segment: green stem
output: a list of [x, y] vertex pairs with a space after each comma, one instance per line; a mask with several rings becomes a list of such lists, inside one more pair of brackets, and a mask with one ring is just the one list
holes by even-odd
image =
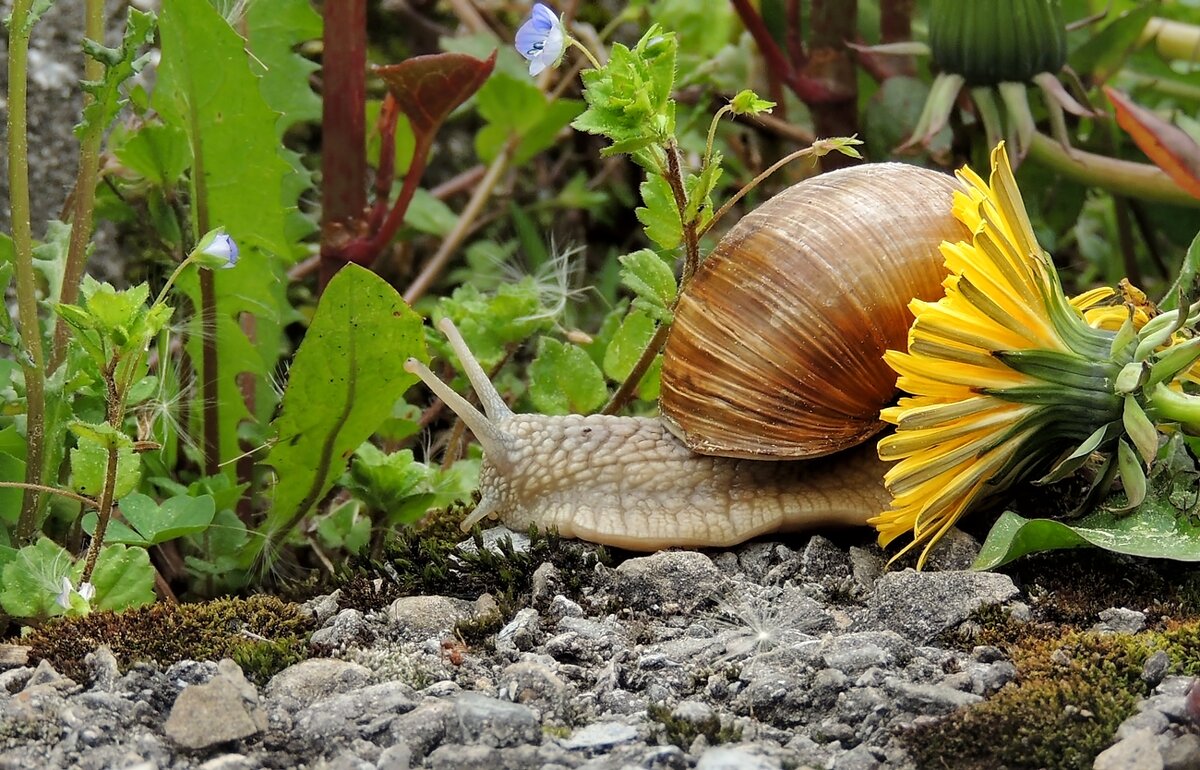
[[1157, 422], [1176, 422], [1192, 433], [1200, 432], [1200, 397], [1192, 396], [1171, 389], [1161, 382], [1148, 393], [1147, 404], [1153, 412], [1152, 417]]
[[79, 502], [83, 506], [95, 509], [98, 505], [97, 501], [71, 491], [41, 484], [33, 485], [22, 482], [8, 482], [0, 481], [0, 488], [12, 488], [27, 489], [32, 488], [39, 492], [56, 495]]
[[26, 485], [16, 531], [18, 543], [31, 542], [35, 530], [43, 470], [45, 407], [45, 371], [33, 265], [29, 194], [27, 128], [27, 68], [28, 46], [32, 25], [31, 12], [32, 0], [15, 0], [9, 24], [8, 73], [8, 141], [9, 183], [19, 328], [25, 355], [21, 357], [26, 391]]
[[108, 524], [111, 518], [118, 463], [119, 451], [115, 444], [108, 448], [108, 457], [104, 488], [97, 509], [97, 524], [86, 557], [85, 566], [81, 575], [80, 584], [89, 582], [105, 537]]
[[[93, 120], [80, 140], [80, 160], [75, 184], [69, 244], [60, 294], [60, 301], [65, 304], [75, 304], [87, 257], [87, 246], [92, 234], [94, 205], [99, 166], [99, 154], [105, 126]], [[104, 43], [104, 0], [86, 0], [85, 13], [85, 37], [100, 43]], [[68, 325], [59, 317], [55, 326], [52, 349], [48, 370], [52, 372], [62, 363], [67, 353]], [[83, 80], [96, 82], [103, 78], [105, 69], [103, 62], [85, 55]], [[95, 98], [90, 94], [85, 94], [84, 103], [85, 109]]]
[[814, 154], [816, 150], [816, 144], [796, 151], [775, 162], [743, 187], [722, 205], [706, 224], [699, 229], [697, 236], [702, 237], [739, 201], [768, 177], [780, 168], [794, 160]]
[[715, 139], [715, 135], [721, 118], [727, 113], [732, 112], [732, 105], [726, 104], [719, 109], [714, 115], [709, 128], [704, 159], [704, 165], [707, 166], [711, 161]]
[[594, 54], [584, 45], [573, 37], [568, 37], [569, 44], [579, 49], [589, 61], [594, 69], [598, 70], [603, 68], [602, 66]]
[[1180, 206], [1200, 208], [1200, 199], [1190, 195], [1176, 184], [1168, 175], [1156, 166], [1117, 159], [1075, 149], [1068, 151], [1052, 138], [1038, 132], [1032, 135], [1027, 158], [1088, 186], [1099, 187], [1118, 194]]

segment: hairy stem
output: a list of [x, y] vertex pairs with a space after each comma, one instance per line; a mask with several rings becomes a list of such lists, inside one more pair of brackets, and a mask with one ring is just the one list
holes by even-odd
[[32, 0], [15, 0], [9, 24], [8, 73], [8, 138], [9, 184], [19, 327], [24, 354], [21, 359], [26, 391], [26, 485], [16, 531], [17, 543], [30, 542], [34, 534], [40, 499], [39, 487], [43, 476], [45, 405], [45, 371], [33, 265], [29, 193], [27, 132], [27, 65], [29, 37], [32, 25], [30, 16]]
[[[75, 304], [78, 298], [79, 285], [86, 265], [87, 247], [92, 235], [94, 206], [99, 166], [99, 153], [105, 127], [97, 122], [90, 122], [80, 141], [80, 157], [74, 191], [71, 219], [71, 231], [60, 296], [63, 304]], [[104, 0], [85, 0], [85, 36], [101, 45], [104, 41]], [[62, 363], [67, 353], [68, 327], [60, 317], [55, 325], [52, 350], [48, 370], [52, 372]], [[102, 62], [90, 56], [85, 56], [83, 75], [85, 81], [98, 81], [103, 79], [105, 68]], [[84, 108], [95, 98], [89, 93], [84, 94]]]
[[118, 462], [118, 448], [115, 443], [108, 448], [108, 456], [104, 488], [97, 509], [97, 524], [86, 557], [85, 566], [81, 576], [81, 584], [90, 581], [94, 568], [106, 534], [107, 527], [111, 517]]

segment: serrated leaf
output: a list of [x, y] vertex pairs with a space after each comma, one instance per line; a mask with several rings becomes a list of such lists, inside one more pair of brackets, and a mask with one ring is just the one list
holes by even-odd
[[94, 131], [105, 131], [115, 118], [125, 101], [120, 90], [125, 81], [140, 71], [149, 60], [149, 54], [137, 57], [137, 50], [153, 41], [155, 19], [154, 14], [128, 8], [123, 40], [119, 49], [107, 48], [94, 41], [85, 40], [84, 52], [105, 64], [105, 73], [99, 82], [84, 82], [84, 89], [94, 97], [83, 109], [82, 120], [75, 128], [76, 135], [82, 138], [86, 133]]
[[671, 315], [669, 309], [675, 299], [677, 291], [677, 285], [673, 270], [665, 261], [648, 248], [620, 257], [622, 284], [634, 292], [638, 299], [637, 303], [640, 308], [661, 322], [669, 320]]
[[632, 309], [626, 316], [605, 351], [603, 370], [608, 377], [619, 382], [627, 378], [655, 332], [655, 323], [649, 315], [639, 309]]
[[392, 287], [369, 270], [349, 263], [328, 284], [306, 335], [294, 359], [280, 414], [273, 423], [277, 439], [265, 462], [276, 470], [277, 480], [272, 508], [263, 526], [263, 533], [272, 539], [285, 535], [324, 495], [344, 469], [351, 454], [390, 416], [393, 405], [417, 379], [402, 369], [408, 356], [427, 361], [421, 318], [408, 307]]
[[114, 499], [118, 499], [128, 494], [136, 487], [141, 475], [141, 458], [133, 451], [132, 441], [122, 434], [100, 434], [90, 431], [79, 431], [79, 423], [70, 426], [78, 436], [78, 445], [70, 450], [71, 487], [82, 495], [97, 498], [102, 494], [106, 482], [110, 448], [115, 442], [117, 455], [116, 471], [113, 492]]
[[678, 209], [670, 186], [665, 178], [651, 174], [641, 183], [640, 190], [644, 205], [635, 209], [635, 214], [644, 227], [647, 237], [662, 249], [668, 251], [677, 248], [682, 241], [682, 226]]
[[115, 544], [101, 548], [91, 580], [96, 592], [91, 604], [93, 609], [118, 611], [153, 603], [155, 599], [154, 587], [155, 581], [155, 572], [146, 550], [140, 547]]
[[603, 374], [583, 349], [571, 343], [564, 343], [549, 337], [544, 336], [539, 339], [537, 355], [529, 370], [529, 395], [536, 409], [545, 414], [591, 413], [601, 406], [609, 396]]
[[296, 51], [303, 42], [321, 39], [322, 19], [308, 0], [273, 0], [269, 3], [250, 3], [245, 7], [249, 42], [254, 55], [253, 66], [261, 65], [262, 93], [269, 106], [279, 114], [277, 130], [281, 138], [286, 128], [296, 123], [319, 120], [322, 102], [311, 86], [311, 75], [319, 66]]

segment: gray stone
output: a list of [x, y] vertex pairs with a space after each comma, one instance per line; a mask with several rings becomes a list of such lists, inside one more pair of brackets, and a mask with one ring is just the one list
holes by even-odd
[[1163, 679], [1170, 666], [1170, 657], [1165, 651], [1159, 650], [1148, 657], [1144, 663], [1141, 678], [1152, 687], [1157, 686]]
[[769, 756], [765, 756], [755, 750], [753, 746], [746, 747], [735, 745], [714, 747], [707, 750], [699, 759], [696, 765], [696, 770], [779, 770], [783, 767], [777, 758]]
[[408, 638], [419, 639], [440, 636], [450, 633], [456, 624], [472, 617], [472, 604], [464, 600], [441, 596], [409, 596], [396, 599], [386, 610], [393, 627]]
[[332, 648], [346, 648], [368, 643], [374, 636], [361, 610], [349, 608], [340, 611], [328, 624], [312, 633], [310, 642], [315, 645], [325, 645]]
[[585, 615], [582, 607], [577, 603], [560, 594], [553, 597], [547, 610], [547, 615], [552, 618], [581, 618]]
[[[1200, 770], [1200, 736], [1193, 732], [1187, 732], [1180, 735], [1160, 735], [1160, 745], [1159, 749], [1163, 762], [1164, 770]], [[1166, 739], [1165, 745], [1161, 742]]]
[[928, 559], [924, 568], [932, 571], [969, 570], [974, 562], [980, 549], [980, 544], [975, 538], [955, 527], [947, 531], [945, 535], [939, 539], [930, 552]]
[[853, 546], [849, 550], [849, 557], [853, 579], [863, 589], [871, 590], [876, 580], [882, 575], [885, 568], [885, 563], [877, 549], [869, 549]]
[[240, 668], [232, 660], [224, 659], [218, 665], [218, 674], [206, 683], [187, 685], [176, 699], [164, 726], [164, 732], [176, 745], [189, 749], [203, 749], [255, 735], [266, 727], [266, 718], [257, 707], [258, 699], [256, 688], [245, 679]]
[[897, 633], [890, 631], [862, 631], [827, 638], [821, 643], [820, 653], [826, 667], [839, 670], [849, 676], [856, 676], [874, 667], [888, 669], [902, 667], [910, 661], [914, 654], [913, 645]]
[[854, 622], [853, 631], [882, 628], [893, 630], [916, 644], [929, 644], [943, 633], [959, 625], [980, 607], [1000, 604], [1016, 597], [1020, 593], [1009, 576], [996, 573], [966, 572], [920, 572], [906, 570], [884, 574], [876, 582], [865, 612]]
[[1092, 630], [1099, 633], [1127, 633], [1131, 634], [1139, 632], [1145, 626], [1145, 613], [1125, 608], [1111, 608], [1099, 612], [1100, 622], [1093, 626]]
[[1140, 731], [1147, 731], [1156, 735], [1167, 730], [1170, 722], [1166, 716], [1154, 708], [1143, 708], [1143, 709], [1129, 717], [1118, 727], [1115, 736], [1116, 740], [1123, 740]]
[[649, 556], [630, 559], [618, 566], [614, 572], [613, 591], [625, 606], [671, 614], [689, 612], [714, 600], [728, 580], [706, 555], [692, 551], [662, 551]]
[[448, 744], [439, 747], [432, 751], [426, 759], [425, 766], [434, 770], [494, 770], [499, 767], [503, 767], [500, 750], [494, 747], [482, 745], [463, 745]]
[[106, 645], [101, 645], [95, 651], [88, 653], [83, 660], [89, 672], [92, 689], [109, 692], [113, 690], [120, 675], [119, 665], [110, 647]]
[[1164, 763], [1159, 751], [1155, 735], [1148, 730], [1138, 730], [1101, 752], [1094, 760], [1093, 770], [1164, 770]]
[[312, 658], [290, 666], [277, 674], [268, 683], [264, 691], [266, 697], [275, 701], [290, 711], [296, 711], [333, 696], [365, 687], [373, 681], [374, 676], [370, 669], [356, 663], [328, 658]]
[[412, 753], [407, 743], [401, 741], [386, 748], [381, 752], [376, 764], [377, 770], [410, 770], [412, 763]]
[[878, 758], [874, 756], [866, 746], [859, 744], [848, 751], [837, 756], [832, 765], [833, 770], [876, 770], [883, 765]]
[[533, 661], [521, 661], [508, 666], [500, 676], [497, 683], [500, 689], [499, 697], [537, 709], [543, 713], [563, 718], [568, 696], [567, 686], [550, 667]]
[[0, 672], [5, 672], [11, 669], [25, 667], [28, 663], [30, 647], [14, 644], [0, 644]]
[[836, 581], [851, 578], [851, 565], [848, 551], [839, 547], [826, 537], [819, 535], [814, 535], [809, 539], [800, 557], [800, 572], [807, 579], [818, 582]]
[[531, 600], [534, 607], [540, 610], [547, 610], [554, 597], [563, 594], [564, 584], [560, 572], [552, 562], [545, 562], [536, 569], [531, 579]]
[[608, 750], [616, 746], [633, 742], [639, 739], [638, 730], [630, 725], [618, 722], [604, 721], [593, 723], [577, 729], [568, 737], [559, 741], [559, 745], [571, 751], [595, 752]]
[[885, 688], [893, 697], [897, 708], [914, 713], [938, 715], [948, 713], [960, 707], [971, 705], [983, 701], [982, 696], [965, 692], [949, 687], [937, 685], [918, 684], [895, 678], [889, 678], [885, 683]]
[[395, 743], [403, 743], [409, 747], [411, 759], [418, 762], [441, 744], [446, 736], [447, 725], [454, 713], [454, 705], [447, 700], [427, 700], [411, 711], [401, 715], [392, 721], [389, 730], [391, 741]]
[[688, 724], [700, 732], [715, 732], [720, 726], [720, 722], [712, 707], [702, 701], [687, 699], [677, 704], [671, 713], [671, 718], [676, 721]]
[[540, 723], [535, 713], [528, 707], [520, 704], [504, 701], [474, 692], [463, 692], [452, 699], [454, 719], [447, 725], [447, 735], [459, 743], [478, 743], [494, 747], [507, 747], [540, 742], [541, 736]]
[[540, 635], [538, 611], [532, 608], [524, 608], [516, 613], [512, 619], [497, 633], [496, 640], [497, 649], [501, 651], [527, 651], [533, 649]]
[[42, 658], [25, 684], [24, 689], [28, 690], [38, 687], [48, 685], [58, 689], [69, 689], [75, 686], [75, 682], [57, 672], [48, 660]]
[[243, 754], [229, 753], [212, 758], [199, 766], [198, 770], [255, 770], [261, 767], [260, 763]]
[[295, 714], [295, 733], [313, 744], [322, 745], [337, 741], [350, 741], [356, 738], [370, 739], [388, 729], [395, 718], [416, 708], [418, 699], [411, 687], [400, 682], [390, 681], [338, 694], [313, 703]]
[[313, 616], [319, 626], [324, 626], [328, 620], [338, 613], [341, 590], [337, 589], [331, 594], [316, 597], [304, 603], [302, 607]]

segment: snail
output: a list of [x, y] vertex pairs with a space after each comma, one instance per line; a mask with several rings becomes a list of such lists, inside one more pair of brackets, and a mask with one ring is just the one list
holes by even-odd
[[778, 194], [730, 228], [685, 289], [664, 352], [659, 417], [513, 414], [447, 318], [437, 325], [447, 337], [483, 407], [479, 411], [414, 358], [405, 363], [473, 432], [484, 450], [478, 507], [462, 522], [464, 531], [490, 515], [514, 529], [556, 529], [559, 534], [632, 550], [655, 550], [671, 546], [724, 547], [770, 532], [861, 524], [886, 508], [889, 498], [882, 481], [886, 466], [866, 440], [883, 428], [878, 411], [894, 398], [896, 376], [881, 359], [885, 349], [905, 347], [911, 316], [906, 306], [915, 296], [929, 301], [940, 295], [945, 269], [937, 246], [970, 236], [952, 214], [952, 197], [959, 184], [950, 176], [904, 164], [886, 163], [851, 167], [806, 180]]

